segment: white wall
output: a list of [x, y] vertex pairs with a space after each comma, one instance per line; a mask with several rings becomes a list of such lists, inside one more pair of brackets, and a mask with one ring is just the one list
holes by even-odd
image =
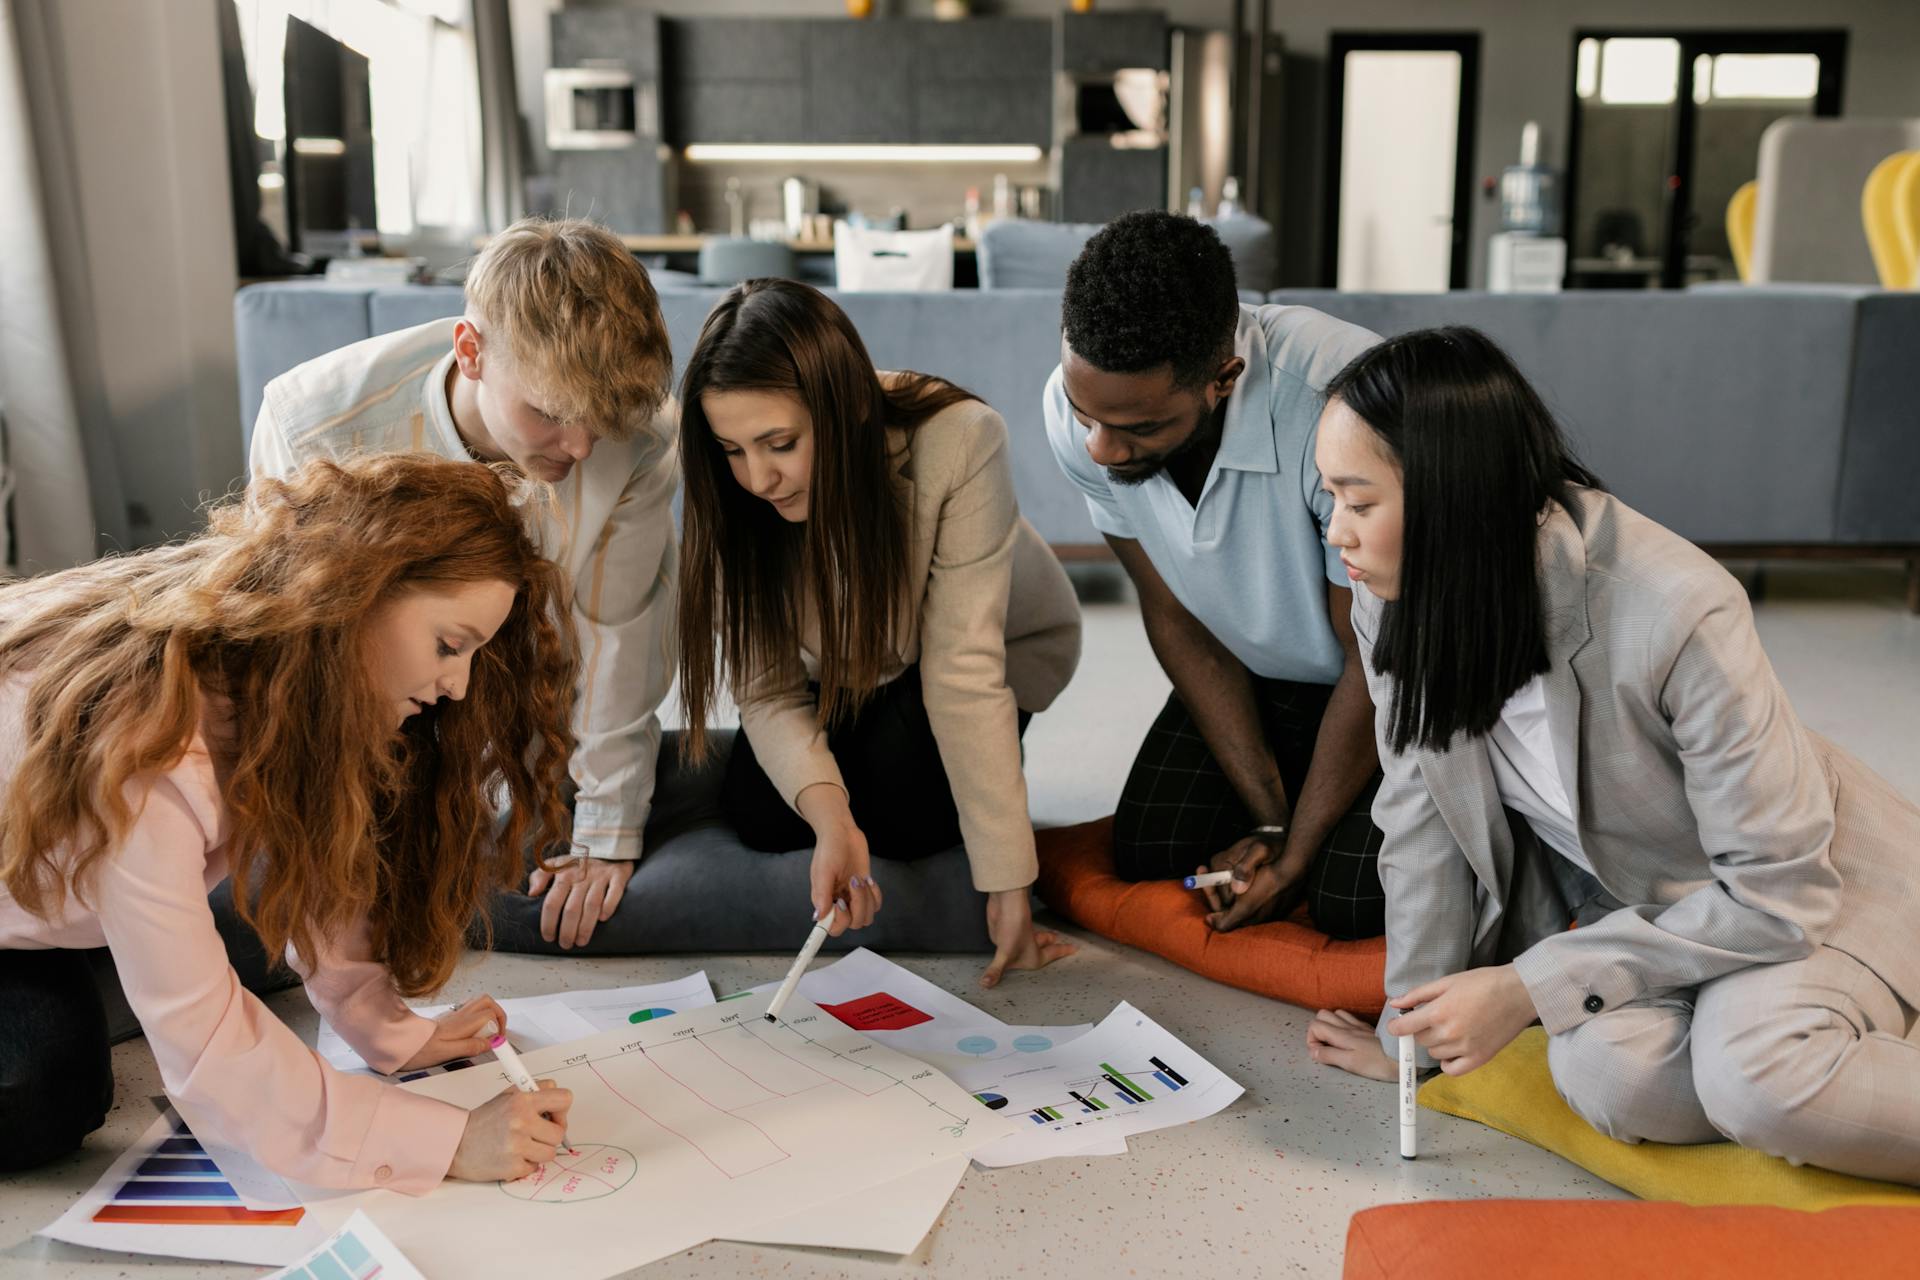
[[243, 476], [232, 315], [236, 276], [217, 21], [216, 0], [13, 0], [38, 9], [55, 56], [51, 79], [58, 105], [52, 119], [34, 121], [42, 145], [62, 146], [76, 170], [78, 215], [75, 225], [51, 228], [52, 235], [77, 240], [81, 252], [62, 255], [77, 266], [60, 283], [76, 342], [92, 349], [76, 356], [77, 376], [96, 384], [80, 389], [82, 399], [98, 399], [112, 424], [132, 541], [143, 544], [197, 528], [201, 497], [224, 491]]

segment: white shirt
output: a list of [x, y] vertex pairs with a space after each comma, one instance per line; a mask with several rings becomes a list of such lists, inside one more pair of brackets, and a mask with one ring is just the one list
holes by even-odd
[[1510, 698], [1485, 740], [1501, 803], [1524, 816], [1540, 840], [1591, 875], [1593, 869], [1584, 852], [1559, 770], [1549, 730], [1544, 693], [1544, 677], [1538, 675]]
[[[669, 503], [678, 483], [676, 408], [670, 401], [653, 422], [625, 442], [605, 439], [556, 486], [557, 507], [529, 514], [530, 531], [540, 549], [567, 576], [582, 662], [573, 727], [578, 743], [569, 768], [576, 787], [573, 838], [591, 856], [632, 861], [641, 855], [641, 835], [650, 809], [661, 731], [656, 712], [670, 685], [674, 662], [669, 640], [677, 575], [677, 535]], [[251, 443], [250, 473], [283, 477], [313, 458], [372, 452], [426, 451], [461, 461], [472, 457], [455, 426], [446, 393], [455, 317], [353, 343], [297, 367], [268, 383]]]
[[1106, 535], [1137, 540], [1172, 593], [1248, 670], [1261, 677], [1330, 685], [1343, 673], [1344, 655], [1328, 615], [1328, 584], [1351, 589], [1338, 554], [1323, 541], [1333, 502], [1322, 490], [1313, 454], [1325, 386], [1350, 360], [1378, 342], [1377, 335], [1307, 307], [1242, 305], [1233, 350], [1247, 363], [1228, 400], [1220, 446], [1197, 503], [1191, 504], [1166, 472], [1138, 485], [1115, 484], [1085, 451], [1086, 430], [1072, 414], [1058, 367], [1045, 387], [1044, 408], [1050, 444], [1061, 468], [1083, 493], [1093, 524]]

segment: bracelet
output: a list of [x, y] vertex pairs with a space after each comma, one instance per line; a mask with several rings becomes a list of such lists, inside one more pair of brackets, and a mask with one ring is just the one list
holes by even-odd
[[1269, 824], [1256, 826], [1249, 834], [1254, 835], [1284, 836], [1289, 829], [1284, 825], [1273, 825]]

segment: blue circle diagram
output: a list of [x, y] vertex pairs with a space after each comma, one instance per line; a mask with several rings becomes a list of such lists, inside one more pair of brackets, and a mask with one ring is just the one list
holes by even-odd
[[1013, 1047], [1018, 1051], [1026, 1053], [1035, 1053], [1044, 1051], [1051, 1048], [1053, 1043], [1048, 1037], [1030, 1034], [1017, 1037], [1013, 1042]]
[[962, 1038], [957, 1043], [956, 1048], [961, 1052], [973, 1055], [983, 1055], [993, 1052], [998, 1046], [997, 1042], [991, 1038], [979, 1035], [971, 1035]]

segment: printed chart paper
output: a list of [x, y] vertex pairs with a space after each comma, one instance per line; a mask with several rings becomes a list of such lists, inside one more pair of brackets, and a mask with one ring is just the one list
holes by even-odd
[[[508, 1017], [510, 1041], [521, 1053], [582, 1038], [622, 1025], [644, 1022], [691, 1008], [711, 1006], [715, 1001], [707, 976], [703, 970], [672, 982], [499, 1000]], [[355, 1050], [323, 1019], [316, 1038], [316, 1051], [337, 1069], [376, 1075]], [[472, 1066], [475, 1060], [457, 1059], [452, 1062], [396, 1077], [404, 1081]], [[414, 1012], [433, 1019], [456, 1006], [444, 1004], [418, 1007]]]
[[[768, 996], [755, 996], [638, 1024], [524, 1055], [528, 1070], [574, 1092], [567, 1153], [524, 1180], [502, 1184], [449, 1183], [421, 1198], [374, 1191], [352, 1199], [377, 1217], [390, 1238], [425, 1273], [436, 1276], [489, 1274], [499, 1261], [559, 1232], [567, 1247], [540, 1253], [541, 1280], [597, 1280], [704, 1242], [799, 1216], [970, 1153], [1015, 1131], [1015, 1122], [988, 1110], [940, 1073], [846, 1028], [801, 999], [792, 1001], [779, 1024], [764, 1020]], [[411, 1082], [409, 1090], [471, 1108], [497, 1093], [505, 1081], [497, 1068], [485, 1066]]]
[[314, 1250], [294, 1264], [265, 1276], [263, 1280], [425, 1280], [421, 1273], [399, 1252], [365, 1213], [356, 1211], [341, 1228]]
[[170, 1108], [113, 1164], [99, 1182], [55, 1222], [38, 1233], [68, 1243], [97, 1248], [163, 1256], [286, 1265], [310, 1251], [328, 1231], [310, 1210], [300, 1206], [263, 1210], [249, 1208], [178, 1115]]
[[[1071, 1042], [1091, 1030], [1091, 1023], [1071, 1026], [1010, 1026], [906, 969], [862, 947], [825, 966], [809, 971], [797, 987], [798, 993], [848, 1025], [878, 1041], [958, 1078], [980, 1064], [1012, 1058], [1025, 1060]], [[1057, 1138], [1035, 1158], [1125, 1154], [1125, 1136], [1113, 1131], [1086, 1130], [1077, 1143], [1071, 1138]]]
[[973, 1154], [982, 1165], [999, 1167], [1071, 1152], [1089, 1135], [1125, 1136], [1186, 1123], [1217, 1113], [1239, 1097], [1244, 1089], [1134, 1007], [1124, 1002], [1089, 1033], [1055, 1050], [975, 1065], [955, 1072], [955, 1079], [980, 1102], [1021, 1126], [1015, 1135]]

